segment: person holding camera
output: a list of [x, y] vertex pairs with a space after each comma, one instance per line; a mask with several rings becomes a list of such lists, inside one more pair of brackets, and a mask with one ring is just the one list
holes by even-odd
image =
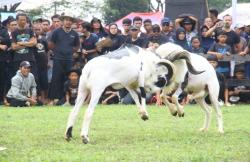
[[227, 14], [223, 17], [223, 21], [221, 21], [217, 22], [214, 26], [207, 31], [206, 36], [210, 36], [214, 34], [215, 38], [215, 39], [218, 43], [218, 37], [220, 32], [223, 31], [227, 37], [226, 42], [226, 44], [230, 46], [232, 50], [232, 54], [235, 54], [237, 50], [238, 52], [240, 47], [240, 39], [239, 35], [238, 35], [231, 29], [232, 21], [232, 16], [231, 16]]

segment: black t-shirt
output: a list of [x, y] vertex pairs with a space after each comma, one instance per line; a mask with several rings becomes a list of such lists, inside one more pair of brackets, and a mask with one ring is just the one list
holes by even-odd
[[[13, 61], [35, 61], [34, 55], [35, 51], [35, 46], [33, 47], [26, 47], [22, 49], [16, 50], [14, 52], [14, 56]], [[25, 28], [27, 29], [16, 29], [16, 30], [12, 32], [12, 42], [16, 43], [19, 42], [26, 42], [30, 41], [31, 38], [35, 37], [35, 35], [33, 31], [29, 28]]]
[[144, 39], [140, 37], [138, 37], [134, 42], [131, 37], [127, 39], [126, 42], [126, 43], [136, 45], [142, 48], [146, 48], [148, 45], [148, 39]]
[[37, 39], [36, 51], [35, 56], [37, 67], [40, 69], [45, 69], [47, 68], [48, 60], [47, 51], [48, 53], [48, 44], [45, 36], [39, 36]]
[[82, 49], [89, 50], [95, 49], [96, 47], [96, 45], [95, 45], [98, 41], [99, 39], [97, 35], [93, 33], [91, 33], [89, 37], [90, 38], [85, 39], [82, 44]]
[[[240, 36], [239, 36], [232, 30], [229, 32], [224, 33], [228, 36], [227, 37], [226, 44], [230, 46], [232, 50], [232, 54], [235, 54], [234, 45], [240, 43]], [[217, 42], [218, 33], [221, 32], [222, 28], [217, 28], [215, 31], [215, 36]]]
[[157, 36], [150, 36], [149, 38], [149, 42], [156, 43], [158, 43], [160, 45], [168, 42], [167, 36], [166, 38], [163, 34], [161, 34]]
[[69, 31], [70, 32], [65, 32], [62, 27], [61, 27], [57, 29], [52, 33], [51, 42], [53, 42], [55, 44], [54, 55], [55, 53], [54, 59], [63, 60], [72, 60], [73, 52], [73, 47], [78, 47], [79, 45], [79, 37], [77, 33], [73, 30]]
[[124, 42], [125, 41], [123, 36], [119, 34], [115, 35], [109, 35], [109, 36], [112, 41], [112, 46], [107, 50], [109, 51], [113, 51], [119, 48]]
[[[3, 28], [0, 28], [0, 44], [3, 45], [7, 45], [8, 49], [10, 47], [11, 41], [7, 30]], [[6, 49], [5, 51], [1, 49], [0, 50], [0, 61], [5, 61], [7, 58], [8, 53]]]

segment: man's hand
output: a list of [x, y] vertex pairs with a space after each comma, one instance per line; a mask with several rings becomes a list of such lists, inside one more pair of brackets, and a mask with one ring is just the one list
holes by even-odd
[[82, 54], [87, 55], [88, 55], [87, 51], [86, 50], [82, 50]]
[[25, 46], [25, 42], [17, 42], [17, 45], [21, 46]]
[[224, 54], [218, 53], [217, 52], [216, 57], [219, 59], [223, 59], [224, 56], [222, 55]]
[[8, 47], [7, 45], [0, 45], [0, 50], [1, 48], [4, 52]]
[[246, 54], [247, 53], [243, 51], [238, 54], [241, 56], [245, 56]]
[[37, 101], [35, 98], [28, 98], [28, 100], [26, 101], [30, 102], [31, 105], [36, 105]]

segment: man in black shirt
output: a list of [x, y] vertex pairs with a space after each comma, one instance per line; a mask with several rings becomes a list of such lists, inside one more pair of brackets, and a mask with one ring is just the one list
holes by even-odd
[[139, 28], [133, 25], [133, 26], [130, 27], [130, 37], [125, 41], [126, 43], [136, 45], [142, 48], [147, 48], [148, 43], [148, 39], [144, 38], [144, 39], [141, 37], [139, 37], [139, 32], [140, 32]]
[[31, 71], [35, 77], [36, 79], [37, 74], [35, 62], [34, 51], [35, 53], [35, 47], [37, 43], [37, 40], [33, 31], [28, 27], [27, 20], [27, 15], [22, 13], [16, 16], [17, 24], [18, 25], [17, 29], [12, 32], [12, 44], [11, 46], [14, 53], [13, 61], [14, 71], [17, 71], [19, 68], [20, 63], [23, 61], [29, 61], [31, 65], [32, 68]]
[[217, 38], [220, 32], [224, 31], [227, 37], [226, 44], [230, 46], [232, 50], [232, 54], [235, 54], [235, 51], [239, 51], [240, 50], [236, 50], [240, 48], [240, 37], [231, 29], [232, 21], [232, 17], [229, 15], [225, 15], [223, 18], [223, 23], [221, 22], [218, 23], [213, 27], [208, 30], [208, 35], [212, 35], [213, 31], [215, 34], [216, 41], [218, 41]]
[[0, 25], [0, 103], [2, 103], [4, 96], [4, 87], [5, 81], [6, 79], [4, 75], [5, 69], [6, 68], [5, 63], [7, 56], [6, 57], [8, 48], [9, 47], [11, 42], [10, 41], [10, 40], [7, 30]]
[[53, 32], [51, 40], [49, 41], [49, 45], [50, 49], [53, 49], [54, 53], [54, 61], [53, 66], [52, 79], [49, 91], [49, 97], [51, 100], [50, 104], [53, 105], [58, 100], [62, 98], [63, 90], [63, 84], [66, 80], [67, 73], [72, 67], [73, 54], [75, 51], [76, 53], [79, 48], [79, 38], [78, 33], [71, 29], [72, 24], [75, 20], [70, 14], [66, 14], [60, 17], [61, 21], [62, 19], [63, 26], [57, 29]]

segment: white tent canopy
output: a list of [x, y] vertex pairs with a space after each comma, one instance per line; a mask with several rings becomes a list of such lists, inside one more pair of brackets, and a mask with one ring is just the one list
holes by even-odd
[[[236, 24], [240, 23], [245, 25], [250, 24], [250, 13], [249, 11], [250, 7], [250, 3], [240, 3], [236, 5]], [[220, 13], [218, 17], [221, 19], [223, 19], [223, 16], [227, 14], [232, 15], [232, 7], [231, 7], [227, 9], [221, 13]]]
[[8, 5], [18, 3], [23, 1], [21, 0], [1, 0], [0, 2], [0, 6]]

